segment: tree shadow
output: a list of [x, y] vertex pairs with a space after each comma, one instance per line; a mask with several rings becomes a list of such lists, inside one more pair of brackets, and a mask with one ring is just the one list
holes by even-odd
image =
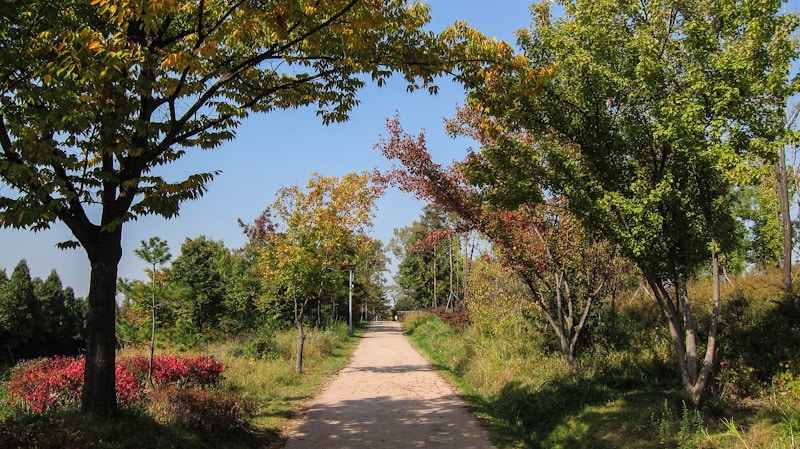
[[164, 424], [139, 410], [121, 410], [112, 419], [97, 419], [83, 415], [77, 410], [52, 411], [43, 415], [22, 415], [13, 417], [0, 422], [0, 447], [7, 449], [57, 449], [70, 448], [161, 449], [166, 448], [227, 449], [278, 448], [284, 441], [275, 429], [246, 428], [222, 430], [215, 430], [212, 422], [207, 430], [191, 429], [179, 424]]
[[379, 321], [375, 321], [369, 323], [366, 327], [367, 333], [366, 331], [363, 338], [369, 338], [371, 333], [401, 333], [401, 328], [397, 322]]
[[317, 447], [331, 448], [380, 447], [385, 449], [439, 447], [466, 449], [492, 448], [483, 431], [456, 395], [447, 395], [434, 399], [423, 400], [411, 398], [398, 399], [390, 396], [379, 396], [363, 399], [339, 401], [333, 404], [315, 404], [308, 410], [304, 419], [287, 442], [286, 449], [297, 449]]
[[[680, 390], [672, 389], [641, 390], [633, 388], [611, 388], [603, 383], [569, 376], [565, 376], [538, 386], [516, 382], [509, 382], [492, 398], [469, 396], [470, 401], [476, 414], [486, 417], [484, 424], [497, 439], [498, 446], [517, 446], [521, 443], [527, 448], [559, 447], [565, 449], [611, 449], [619, 447], [660, 448], [662, 444], [658, 440], [659, 425], [662, 419], [672, 422], [679, 421], [683, 398]], [[662, 416], [666, 408], [671, 415]]]

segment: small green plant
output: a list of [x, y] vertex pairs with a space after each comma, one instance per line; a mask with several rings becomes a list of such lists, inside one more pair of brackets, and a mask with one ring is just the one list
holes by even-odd
[[659, 437], [659, 441], [662, 447], [669, 447], [672, 438], [671, 425], [671, 418], [672, 412], [666, 399], [665, 398], [661, 411], [661, 415], [657, 421]]
[[739, 357], [735, 363], [727, 360], [720, 361], [717, 375], [715, 379], [717, 394], [721, 399], [731, 402], [735, 402], [740, 400], [760, 393], [761, 387], [757, 377], [755, 369], [747, 365], [742, 357]]
[[789, 363], [784, 363], [782, 366], [783, 370], [773, 378], [773, 388], [776, 394], [780, 396], [789, 404], [795, 407], [800, 403], [800, 374], [795, 366]]
[[696, 409], [690, 409], [684, 400], [682, 404], [682, 413], [680, 427], [678, 434], [679, 446], [680, 449], [693, 449], [698, 447], [699, 440], [704, 436], [703, 429], [703, 420], [700, 411]]
[[733, 418], [727, 419], [723, 418], [722, 423], [726, 430], [727, 431], [719, 436], [724, 437], [730, 437], [734, 439], [740, 443], [745, 449], [749, 449], [749, 446], [747, 442]]

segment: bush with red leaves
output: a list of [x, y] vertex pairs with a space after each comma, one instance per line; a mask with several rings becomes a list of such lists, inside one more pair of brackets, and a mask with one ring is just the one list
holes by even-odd
[[[42, 413], [54, 407], [73, 405], [79, 403], [82, 389], [85, 361], [83, 357], [56, 357], [37, 359], [21, 363], [12, 369], [9, 384], [9, 392], [13, 404], [36, 413]], [[135, 377], [119, 363], [116, 367], [116, 388], [118, 403], [125, 405], [141, 400], [142, 392], [140, 386]]]
[[[210, 356], [201, 355], [193, 357], [183, 357], [166, 353], [155, 357], [153, 361], [153, 385], [160, 387], [173, 386], [181, 388], [194, 387], [204, 387], [216, 384], [219, 380], [224, 370], [224, 365]], [[143, 385], [147, 378], [149, 360], [143, 356], [125, 358], [120, 361]]]
[[429, 310], [438, 317], [445, 323], [454, 328], [461, 328], [471, 324], [470, 318], [468, 313], [464, 308], [460, 308], [452, 312], [447, 311], [444, 307], [438, 307]]

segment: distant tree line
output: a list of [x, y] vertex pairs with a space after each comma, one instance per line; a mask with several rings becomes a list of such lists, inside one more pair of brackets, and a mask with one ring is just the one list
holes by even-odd
[[63, 287], [59, 276], [54, 269], [45, 280], [32, 277], [26, 261], [21, 259], [9, 277], [4, 269], [0, 269], [0, 358], [0, 362], [11, 363], [24, 359], [55, 355], [74, 355], [79, 353], [84, 346], [85, 336], [85, 300], [76, 297], [71, 287]]
[[248, 250], [239, 251], [227, 248], [222, 241], [214, 241], [202, 235], [193, 239], [187, 238], [180, 247], [180, 253], [168, 267], [147, 268], [148, 278], [156, 281], [119, 279], [118, 288], [123, 297], [118, 315], [117, 332], [122, 344], [139, 343], [150, 340], [152, 311], [154, 307], [157, 333], [173, 343], [192, 345], [224, 335], [240, 334], [258, 327], [263, 323], [262, 315], [254, 312], [262, 287], [254, 267], [254, 255]]
[[[255, 341], [269, 340], [274, 331], [297, 326], [293, 296], [274, 291], [277, 284], [268, 280], [265, 274], [265, 261], [274, 254], [263, 231], [270, 227], [260, 217], [251, 225], [241, 223], [248, 240], [243, 249], [227, 248], [224, 243], [201, 236], [184, 240], [176, 257], [164, 266], [153, 264], [146, 269], [146, 279], [119, 279], [118, 286], [121, 298], [117, 315], [117, 337], [121, 345], [146, 345], [155, 337], [158, 346], [166, 343], [190, 347], [220, 338], [247, 337]], [[386, 308], [383, 297], [383, 280], [380, 275], [386, 264], [380, 242], [371, 240], [363, 250], [354, 252], [353, 314], [357, 319], [368, 316], [367, 312], [379, 312]], [[336, 277], [319, 297], [308, 302], [308, 313], [300, 318], [306, 325], [322, 328], [333, 322], [347, 320], [349, 293], [347, 268], [326, 270]], [[286, 277], [299, 279], [303, 275], [287, 272]], [[142, 241], [142, 250], [149, 243]]]

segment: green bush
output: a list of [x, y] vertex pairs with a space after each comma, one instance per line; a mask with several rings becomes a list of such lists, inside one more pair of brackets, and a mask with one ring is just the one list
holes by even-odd
[[436, 316], [430, 313], [426, 312], [412, 312], [405, 315], [402, 320], [402, 328], [406, 334], [413, 334], [416, 329], [420, 327], [429, 322], [438, 320]]
[[229, 355], [236, 357], [242, 356], [268, 360], [276, 360], [281, 357], [282, 351], [276, 337], [276, 331], [270, 327], [263, 327], [249, 335], [239, 338], [236, 345], [231, 346], [228, 351]]

